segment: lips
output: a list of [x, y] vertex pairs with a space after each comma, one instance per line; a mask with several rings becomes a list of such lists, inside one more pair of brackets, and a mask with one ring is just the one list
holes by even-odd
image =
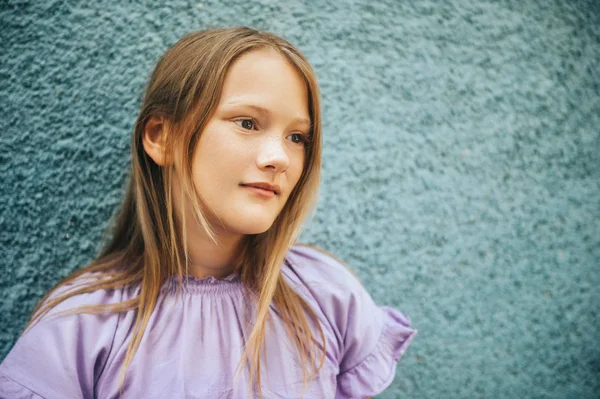
[[253, 182], [251, 183], [245, 183], [241, 184], [241, 186], [259, 189], [261, 190], [270, 191], [274, 193], [276, 195], [280, 194], [281, 190], [279, 186], [278, 185], [274, 185], [266, 182]]

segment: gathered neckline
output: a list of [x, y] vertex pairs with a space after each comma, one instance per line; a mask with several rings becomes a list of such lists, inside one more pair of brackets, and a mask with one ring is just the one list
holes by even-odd
[[[234, 272], [227, 276], [219, 279], [213, 276], [209, 276], [201, 278], [191, 275], [185, 275], [181, 277], [181, 284], [182, 292], [205, 293], [219, 293], [230, 292], [242, 288], [241, 278], [238, 272]], [[179, 287], [179, 276], [172, 276], [167, 279], [160, 292], [176, 293]]]

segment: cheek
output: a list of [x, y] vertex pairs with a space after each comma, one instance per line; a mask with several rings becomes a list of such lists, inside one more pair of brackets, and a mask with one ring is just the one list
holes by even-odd
[[203, 160], [209, 159], [216, 160], [228, 155], [230, 144], [224, 135], [219, 133], [223, 130], [220, 129], [218, 124], [213, 124], [208, 126], [207, 126], [200, 139], [196, 150], [198, 157], [202, 157]]
[[202, 136], [198, 145], [195, 166], [196, 171], [206, 175], [212, 176], [211, 180], [223, 179], [229, 177], [239, 179], [240, 172], [247, 163], [250, 153], [247, 147], [241, 142], [239, 138], [229, 134], [224, 128], [219, 128], [218, 123], [217, 125], [206, 129]]

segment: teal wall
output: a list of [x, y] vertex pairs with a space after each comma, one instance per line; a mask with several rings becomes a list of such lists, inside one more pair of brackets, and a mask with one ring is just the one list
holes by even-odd
[[128, 140], [146, 78], [159, 55], [186, 32], [213, 26], [246, 25], [279, 33], [297, 45], [314, 64], [321, 84], [324, 109], [324, 173], [318, 209], [302, 239], [331, 251], [351, 264], [378, 302], [393, 305], [410, 314], [419, 334], [398, 366], [397, 379], [381, 398], [600, 398], [600, 120], [600, 4], [596, 1], [469, 1], [217, 1], [77, 2], [4, 0], [0, 2], [0, 179], [0, 358], [9, 351], [37, 300], [59, 279], [90, 260], [118, 200], [128, 164]]

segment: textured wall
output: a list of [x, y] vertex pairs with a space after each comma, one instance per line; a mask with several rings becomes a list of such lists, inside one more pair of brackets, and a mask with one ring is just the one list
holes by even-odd
[[513, 398], [592, 398], [600, 396], [600, 288], [600, 4], [595, 1], [348, 1], [259, 1], [147, 2], [132, 4], [119, 1], [74, 2], [1, 0], [0, 5], [0, 174], [2, 181], [0, 196], [0, 360], [8, 352], [36, 301], [61, 277], [90, 260], [119, 197], [128, 161], [128, 140], [146, 77], [160, 54], [186, 32], [212, 26], [247, 25], [281, 34], [299, 46], [315, 65], [322, 87], [325, 138], [324, 173], [319, 207], [302, 239], [336, 253], [355, 269], [377, 301], [400, 307], [411, 316], [420, 333], [401, 361], [395, 382], [381, 398]]

